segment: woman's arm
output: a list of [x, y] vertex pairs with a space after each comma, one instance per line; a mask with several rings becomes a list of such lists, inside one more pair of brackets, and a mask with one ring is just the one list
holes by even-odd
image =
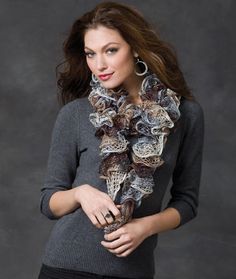
[[77, 169], [79, 162], [78, 132], [79, 128], [78, 105], [76, 102], [71, 102], [61, 108], [58, 114], [53, 128], [47, 166], [47, 170], [44, 181], [43, 187], [41, 188], [40, 205], [40, 209], [43, 214], [50, 219], [58, 219], [64, 212], [68, 213], [76, 208], [80, 204], [76, 204], [73, 198], [73, 193], [72, 184], [75, 178]]
[[167, 208], [161, 212], [156, 214], [151, 215], [140, 218], [140, 223], [143, 228], [144, 228], [144, 232], [145, 238], [150, 236], [154, 234], [158, 234], [159, 233], [177, 228], [179, 226], [181, 218], [179, 212], [174, 208]]
[[108, 195], [108, 194], [103, 192], [88, 184], [84, 184], [74, 188], [70, 190], [63, 191], [59, 191], [53, 194], [49, 202], [50, 209], [54, 216], [58, 218], [73, 211], [80, 206], [91, 221], [97, 228], [101, 228], [110, 224], [114, 221], [113, 218], [105, 219], [104, 217], [109, 211], [113, 214], [115, 218], [120, 218], [120, 211], [114, 203], [112, 199]]
[[80, 207], [80, 203], [75, 198], [75, 193], [77, 189], [75, 188], [72, 189], [64, 191], [58, 191], [53, 194], [50, 199], [49, 204], [50, 209], [53, 215], [57, 218], [70, 213]]
[[204, 138], [204, 113], [199, 103], [191, 101], [185, 100], [181, 107], [181, 111], [184, 122], [184, 131], [182, 141], [180, 147], [178, 156], [172, 178], [173, 184], [170, 190], [171, 194], [171, 198], [166, 207], [167, 208], [174, 208], [180, 213], [180, 224], [176, 228], [183, 225], [196, 217], [199, 201], [198, 201], [201, 176], [202, 162]]

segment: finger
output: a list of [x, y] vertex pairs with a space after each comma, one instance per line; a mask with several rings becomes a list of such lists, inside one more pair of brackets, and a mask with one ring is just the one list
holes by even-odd
[[110, 249], [114, 249], [120, 247], [122, 244], [123, 246], [123, 244], [120, 239], [118, 239], [112, 242], [102, 241], [101, 242], [101, 243], [105, 248]]
[[115, 255], [118, 257], [125, 257], [129, 255], [133, 250], [131, 247], [130, 249], [128, 249], [122, 253], [118, 254]]
[[104, 234], [104, 239], [108, 241], [112, 241], [116, 239], [121, 237], [124, 232], [124, 228], [122, 227], [120, 228], [115, 231], [108, 234]]
[[107, 226], [107, 223], [102, 213], [100, 212], [96, 214], [96, 219], [97, 217], [98, 221], [101, 225], [102, 226]]
[[90, 214], [89, 218], [94, 225], [98, 228], [102, 228], [102, 227], [97, 218], [95, 217], [97, 216], [91, 215]]
[[111, 242], [105, 241], [101, 241], [101, 243], [105, 248], [110, 249], [115, 249], [125, 244], [129, 243], [129, 241], [127, 240], [121, 239], [123, 238], [119, 238]]
[[121, 213], [119, 209], [118, 209], [116, 205], [115, 205], [111, 207], [110, 206], [109, 211], [112, 213], [110, 214], [114, 214], [112, 215], [116, 218], [114, 219], [119, 219], [121, 217]]
[[129, 249], [131, 248], [131, 244], [125, 244], [127, 245], [123, 245], [117, 248], [113, 249], [107, 249], [112, 253], [118, 255], [122, 255], [124, 253]]
[[107, 225], [113, 223], [114, 219], [112, 215], [114, 215], [109, 212], [111, 211], [104, 213], [102, 213], [105, 220], [107, 224]]

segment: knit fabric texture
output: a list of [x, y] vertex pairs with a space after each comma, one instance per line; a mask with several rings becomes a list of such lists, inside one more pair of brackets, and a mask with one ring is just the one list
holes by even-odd
[[[89, 272], [109, 276], [114, 276], [128, 278], [142, 278], [154, 276], [155, 270], [154, 253], [158, 240], [158, 233], [147, 238], [130, 254], [126, 257], [118, 257], [107, 250], [100, 243], [104, 238], [104, 232], [93, 225], [81, 207], [71, 213], [59, 218], [55, 217], [49, 207], [49, 200], [56, 191], [68, 190], [74, 187], [78, 187], [83, 184], [88, 184], [102, 191], [107, 193], [107, 187], [105, 181], [100, 179], [98, 171], [101, 160], [99, 153], [100, 140], [94, 136], [95, 129], [89, 120], [89, 114], [93, 111], [87, 97], [72, 101], [61, 108], [57, 116], [52, 133], [47, 168], [44, 183], [41, 189], [40, 204], [40, 211], [48, 218], [56, 221], [48, 241], [42, 257], [42, 263], [52, 267]], [[170, 133], [162, 154], [165, 163], [156, 170], [153, 175], [155, 184], [152, 195], [142, 201], [142, 205], [133, 211], [133, 218], [139, 218], [157, 213], [166, 208], [171, 207], [176, 209], [182, 218], [179, 227], [193, 219], [197, 215], [199, 191], [204, 140], [204, 116], [203, 111], [199, 103], [182, 97], [179, 108], [182, 115]], [[163, 207], [162, 202], [170, 181], [171, 198]]]

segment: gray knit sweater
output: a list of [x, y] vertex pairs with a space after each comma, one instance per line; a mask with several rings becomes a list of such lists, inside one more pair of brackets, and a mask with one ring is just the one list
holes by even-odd
[[[48, 163], [44, 184], [41, 190], [40, 208], [42, 213], [50, 219], [57, 219], [46, 246], [42, 262], [49, 266], [89, 272], [106, 275], [130, 278], [142, 278], [154, 276], [154, 249], [157, 245], [158, 235], [153, 235], [144, 240], [128, 257], [117, 257], [103, 247], [100, 242], [104, 239], [104, 232], [93, 225], [81, 207], [71, 213], [59, 218], [54, 216], [49, 207], [49, 200], [53, 193], [60, 190], [67, 190], [83, 184], [89, 184], [106, 193], [105, 180], [100, 179], [98, 172], [101, 159], [99, 152], [100, 140], [94, 136], [95, 129], [88, 119], [93, 108], [86, 97], [71, 102], [62, 107], [58, 114], [52, 134]], [[197, 213], [199, 188], [201, 173], [201, 166], [204, 136], [204, 116], [203, 111], [199, 103], [182, 98], [180, 106], [181, 117], [169, 135], [162, 154], [165, 163], [157, 169], [154, 174], [155, 187], [153, 192], [150, 196], [143, 200], [141, 206], [134, 211], [133, 217], [137, 218], [161, 212], [163, 198], [171, 178], [171, 198], [168, 204], [163, 208], [172, 207], [179, 211], [181, 218], [181, 226], [195, 217]]]

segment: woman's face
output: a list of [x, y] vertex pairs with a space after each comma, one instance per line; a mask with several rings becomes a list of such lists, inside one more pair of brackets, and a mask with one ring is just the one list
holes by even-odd
[[95, 29], [88, 29], [84, 36], [84, 40], [86, 59], [88, 66], [93, 74], [98, 78], [101, 83], [105, 88], [112, 89], [117, 87], [121, 85], [128, 89], [133, 81], [137, 79], [137, 77], [134, 72], [135, 66], [134, 54], [131, 49], [129, 45], [116, 30], [108, 28], [104, 26], [100, 25]]

